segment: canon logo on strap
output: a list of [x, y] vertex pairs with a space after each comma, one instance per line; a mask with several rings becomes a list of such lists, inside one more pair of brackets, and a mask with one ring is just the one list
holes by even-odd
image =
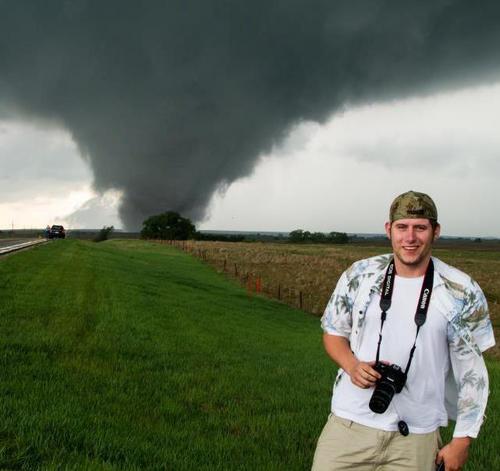
[[422, 295], [422, 301], [421, 299], [420, 309], [424, 309], [427, 301], [430, 290], [427, 288], [425, 288]]

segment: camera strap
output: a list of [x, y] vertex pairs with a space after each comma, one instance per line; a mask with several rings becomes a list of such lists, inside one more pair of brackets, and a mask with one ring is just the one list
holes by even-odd
[[[430, 302], [433, 287], [434, 271], [434, 267], [432, 259], [430, 259], [425, 273], [414, 319], [417, 329], [414, 343], [410, 351], [409, 358], [404, 375], [408, 373], [413, 357], [416, 346], [416, 342], [418, 335], [420, 329], [425, 322]], [[380, 349], [382, 340], [382, 330], [387, 316], [387, 312], [391, 307], [394, 284], [396, 273], [396, 268], [394, 263], [394, 259], [391, 259], [386, 271], [383, 283], [380, 302], [381, 314], [381, 323], [377, 348], [376, 358], [376, 362], [379, 362]]]

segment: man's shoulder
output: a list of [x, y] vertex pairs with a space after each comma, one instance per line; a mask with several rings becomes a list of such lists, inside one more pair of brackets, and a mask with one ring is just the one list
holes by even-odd
[[456, 341], [455, 352], [464, 357], [470, 352], [475, 350], [478, 355], [495, 344], [495, 340], [486, 299], [479, 285], [468, 274], [433, 257], [435, 269], [441, 278], [445, 291], [439, 291], [447, 294], [452, 303], [448, 305], [447, 316], [451, 316], [450, 320], [456, 333], [456, 338], [460, 337], [462, 340]]
[[357, 261], [352, 264], [345, 272], [348, 279], [360, 276], [372, 275], [384, 272], [388, 265], [392, 257], [392, 254], [387, 254], [379, 255]]
[[445, 283], [451, 283], [455, 285], [460, 286], [464, 289], [468, 289], [472, 287], [475, 283], [471, 276], [457, 268], [446, 263], [436, 257], [432, 257], [434, 263], [435, 271], [437, 271]]

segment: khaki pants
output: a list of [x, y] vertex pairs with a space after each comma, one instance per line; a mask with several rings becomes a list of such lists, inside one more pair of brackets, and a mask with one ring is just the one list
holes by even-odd
[[319, 438], [312, 467], [312, 471], [342, 471], [346, 470], [369, 471], [435, 471], [435, 459], [441, 443], [439, 430], [425, 434], [410, 434], [406, 437], [397, 432], [388, 432], [361, 425], [346, 419], [337, 417], [331, 414]]

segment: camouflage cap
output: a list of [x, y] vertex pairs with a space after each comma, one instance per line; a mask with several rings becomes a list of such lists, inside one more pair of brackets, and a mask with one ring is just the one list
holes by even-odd
[[436, 207], [432, 199], [426, 194], [413, 191], [408, 191], [395, 198], [390, 208], [390, 222], [393, 222], [397, 220], [411, 218], [411, 219], [422, 218], [437, 222], [438, 216]]

